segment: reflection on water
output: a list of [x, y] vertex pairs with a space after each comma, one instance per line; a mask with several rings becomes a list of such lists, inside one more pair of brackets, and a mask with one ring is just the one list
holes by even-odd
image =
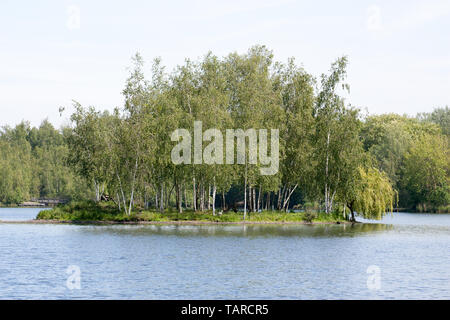
[[[450, 299], [450, 215], [394, 214], [393, 218], [352, 225], [214, 225], [192, 226], [170, 225], [128, 225], [100, 226], [72, 225], [0, 224], [0, 299], [239, 299]], [[81, 269], [81, 290], [70, 290], [66, 287], [67, 269], [72, 264]], [[36, 215], [39, 209], [0, 209], [1, 220], [21, 217], [26, 221], [30, 214]], [[370, 290], [367, 286], [367, 268], [376, 265], [381, 271], [381, 286], [379, 290]]]
[[273, 237], [349, 237], [386, 231], [394, 229], [392, 225], [380, 224], [343, 224], [337, 225], [333, 224], [331, 225], [202, 225], [198, 226], [188, 225], [132, 225], [126, 226], [122, 225], [106, 226], [94, 226], [82, 229], [82, 232], [98, 234], [108, 233], [119, 235], [141, 236], [150, 235], [188, 237], [196, 236], [203, 237], [264, 237], [268, 238]]

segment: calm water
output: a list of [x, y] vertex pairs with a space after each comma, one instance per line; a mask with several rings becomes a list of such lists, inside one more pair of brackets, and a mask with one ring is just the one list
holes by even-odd
[[[7, 299], [211, 299], [450, 299], [450, 215], [405, 214], [397, 213], [379, 223], [350, 226], [337, 225], [321, 226], [103, 226], [0, 224], [0, 299]], [[0, 220], [33, 219], [41, 209], [0, 209]], [[80, 269], [81, 289], [69, 290], [65, 283], [69, 276], [66, 272], [69, 265], [77, 265]], [[367, 288], [368, 266], [379, 266], [380, 286], [378, 290]]]

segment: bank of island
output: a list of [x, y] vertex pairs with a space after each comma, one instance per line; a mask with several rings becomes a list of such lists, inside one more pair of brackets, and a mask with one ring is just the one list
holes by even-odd
[[175, 210], [167, 210], [164, 212], [159, 212], [152, 210], [138, 210], [134, 211], [129, 214], [119, 212], [115, 206], [107, 203], [99, 203], [85, 201], [81, 202], [74, 202], [58, 206], [48, 210], [42, 210], [35, 219], [26, 223], [63, 223], [86, 224], [186, 224], [191, 225], [214, 224], [329, 224], [334, 224], [353, 223], [346, 217], [337, 211], [329, 214], [311, 211], [293, 212], [277, 211], [247, 212], [244, 220], [243, 212], [236, 212], [232, 210], [225, 212], [218, 210], [215, 215], [209, 210], [195, 212], [191, 210], [186, 210], [181, 213]]

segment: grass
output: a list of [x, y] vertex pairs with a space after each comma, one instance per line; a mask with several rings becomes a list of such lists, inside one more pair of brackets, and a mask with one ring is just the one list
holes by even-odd
[[[187, 221], [210, 222], [219, 222], [235, 223], [243, 221], [243, 212], [227, 212], [220, 215], [213, 215], [211, 210], [202, 212], [196, 212], [189, 210], [185, 211], [181, 214], [172, 209], [167, 210], [163, 213], [154, 211], [134, 211], [130, 216], [122, 212], [118, 212], [117, 207], [107, 203], [81, 202], [72, 202], [67, 204], [58, 206], [49, 210], [44, 210], [39, 213], [36, 219], [41, 220], [50, 220], [71, 221], [75, 222], [80, 221], [89, 221], [104, 222], [108, 221], [117, 222], [137, 222], [141, 221], [156, 222], [174, 222]], [[310, 222], [311, 217], [307, 213], [301, 212], [294, 212], [288, 213], [280, 211], [265, 211], [257, 213], [253, 212], [247, 214], [246, 222], [255, 222], [259, 223], [266, 222], [273, 223], [298, 222], [296, 223]], [[330, 223], [341, 222], [346, 220], [338, 214], [331, 214], [319, 213], [313, 216], [312, 222]]]

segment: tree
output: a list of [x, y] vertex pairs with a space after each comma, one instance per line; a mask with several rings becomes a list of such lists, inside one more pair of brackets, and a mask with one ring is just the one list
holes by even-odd
[[[427, 116], [421, 115], [415, 118], [393, 114], [370, 116], [365, 120], [361, 135], [363, 139], [365, 150], [374, 158], [376, 167], [387, 174], [395, 189], [397, 189], [399, 194], [399, 205], [403, 207], [414, 208], [417, 204], [417, 199], [421, 199], [426, 202], [424, 198], [415, 193], [409, 183], [410, 176], [404, 168], [407, 163], [411, 168], [411, 162], [418, 159], [419, 153], [417, 152], [407, 161], [405, 160], [410, 149], [416, 149], [417, 145], [425, 136], [429, 137], [430, 142], [434, 140], [438, 141], [442, 140], [441, 128], [436, 124], [431, 121], [423, 120]], [[441, 157], [449, 150], [444, 144], [440, 150], [435, 146], [433, 151], [437, 158]], [[434, 141], [430, 146], [435, 145]]]
[[8, 145], [8, 143], [0, 140], [0, 202], [8, 204], [18, 204], [30, 198], [30, 188], [32, 177], [32, 173], [31, 148], [28, 146], [24, 148], [18, 145]]
[[379, 220], [388, 212], [392, 212], [394, 203], [396, 197], [396, 193], [386, 175], [375, 168], [367, 168], [359, 167], [355, 179], [342, 197], [345, 203], [350, 210], [351, 216], [351, 220], [355, 222], [355, 213], [364, 218]]
[[[316, 99], [316, 104], [314, 112], [316, 123], [316, 131], [314, 141], [317, 147], [314, 156], [317, 164], [316, 175], [316, 181], [318, 188], [322, 187], [324, 196], [325, 212], [330, 213], [332, 209], [334, 198], [338, 188], [340, 177], [338, 162], [339, 162], [342, 148], [350, 143], [344, 140], [335, 131], [341, 127], [338, 120], [344, 109], [344, 101], [337, 93], [337, 87], [346, 78], [347, 57], [342, 57], [332, 64], [330, 74], [321, 76], [321, 89]], [[348, 86], [344, 84], [342, 87], [348, 89]]]
[[442, 133], [447, 136], [450, 136], [450, 110], [448, 106], [444, 107], [446, 108], [437, 108], [432, 111], [434, 112], [428, 113], [422, 113], [417, 115], [417, 119], [421, 120], [434, 123], [439, 125], [442, 130]]
[[255, 137], [250, 137], [250, 129], [280, 128], [283, 123], [282, 119], [283, 115], [279, 92], [275, 90], [270, 76], [271, 68], [273, 61], [273, 53], [264, 46], [254, 46], [248, 50], [247, 54], [243, 55], [239, 55], [235, 53], [228, 55], [225, 61], [226, 66], [228, 86], [227, 87], [230, 97], [228, 109], [232, 118], [234, 127], [242, 129], [249, 142], [245, 147], [245, 156], [244, 163], [235, 165], [236, 176], [241, 178], [239, 182], [243, 185], [244, 217], [245, 220], [248, 209], [256, 211], [256, 191], [259, 183], [261, 187], [260, 181], [271, 179], [279, 179], [279, 175], [262, 178], [257, 164], [248, 158], [253, 154], [254, 156], [257, 150], [250, 148], [250, 139], [255, 139]]
[[279, 64], [274, 82], [276, 87], [280, 92], [282, 99], [282, 105], [284, 116], [284, 124], [281, 139], [284, 145], [281, 164], [282, 186], [280, 194], [280, 205], [279, 209], [284, 210], [288, 209], [291, 196], [299, 186], [304, 189], [309, 189], [309, 185], [308, 181], [313, 172], [312, 159], [313, 148], [312, 143], [314, 124], [313, 114], [315, 101], [314, 92], [314, 78], [296, 65], [291, 57], [286, 65]]
[[450, 201], [450, 157], [448, 145], [448, 140], [441, 136], [434, 136], [426, 134], [417, 139], [411, 146], [405, 156], [404, 164], [402, 170], [402, 186], [410, 192], [410, 202], [416, 209], [419, 204], [427, 204], [433, 206], [447, 205]]
[[369, 152], [374, 157], [378, 169], [385, 172], [388, 176], [393, 185], [397, 187], [397, 184], [400, 178], [400, 168], [405, 154], [412, 141], [411, 135], [406, 128], [408, 125], [408, 120], [400, 116], [392, 115], [369, 116], [364, 123], [361, 134], [363, 141], [365, 150]]
[[[116, 108], [113, 113], [95, 111], [94, 107], [84, 108], [76, 102], [71, 126], [61, 132], [44, 122], [39, 129], [24, 124], [12, 130], [4, 129], [2, 136], [4, 175], [13, 176], [14, 153], [31, 154], [23, 172], [25, 187], [18, 187], [19, 195], [11, 193], [12, 184], [6, 177], [0, 195], [9, 199], [21, 199], [37, 194], [43, 196], [59, 196], [79, 190], [84, 179], [94, 190], [97, 202], [107, 193], [120, 210], [130, 215], [133, 210], [152, 205], [163, 213], [167, 207], [175, 206], [180, 214], [189, 206], [195, 211], [216, 210], [216, 196], [221, 193], [224, 209], [226, 197], [244, 205], [244, 218], [252, 212], [273, 207], [288, 211], [292, 201], [301, 201], [306, 196], [313, 201], [323, 201], [325, 212], [331, 213], [335, 202], [349, 206], [353, 212], [370, 217], [381, 217], [389, 206], [390, 193], [397, 187], [402, 201], [417, 204], [421, 202], [445, 205], [448, 194], [448, 162], [441, 160], [448, 156], [448, 145], [443, 143], [448, 109], [435, 111], [430, 115], [414, 118], [395, 115], [372, 116], [362, 119], [360, 111], [348, 104], [341, 95], [342, 90], [349, 90], [345, 83], [347, 58], [341, 58], [332, 64], [329, 73], [321, 76], [318, 81], [290, 58], [286, 64], [274, 62], [273, 53], [264, 46], [253, 46], [244, 54], [232, 53], [221, 59], [210, 52], [198, 61], [187, 61], [168, 74], [158, 57], [154, 60], [150, 79], [145, 78], [143, 58], [137, 53], [132, 60], [132, 66], [123, 91], [125, 102], [123, 108]], [[174, 129], [184, 129], [203, 145], [201, 155], [221, 153], [215, 142], [223, 136], [211, 130], [241, 129], [240, 142], [244, 141], [245, 162], [223, 165], [217, 160], [175, 164], [170, 159], [176, 142], [172, 140]], [[269, 147], [279, 151], [279, 169], [275, 175], [263, 175], [264, 164], [253, 159], [264, 149], [252, 147], [249, 140], [261, 142], [265, 138], [260, 129], [279, 131], [279, 145]], [[431, 169], [422, 171], [425, 152], [440, 153], [428, 165]], [[195, 136], [195, 124], [202, 122], [201, 132]], [[420, 142], [420, 149], [415, 145], [429, 135], [428, 142]]]
[[66, 158], [68, 154], [68, 149], [65, 143], [63, 130], [57, 130], [45, 119], [38, 128], [32, 127], [26, 122], [19, 123], [15, 128], [4, 127], [0, 134], [0, 152], [1, 156], [0, 181], [0, 202], [11, 204], [14, 203], [18, 204], [33, 198], [78, 198], [82, 193], [85, 197], [90, 191], [82, 180], [73, 174], [71, 169], [66, 164]]
[[77, 102], [74, 102], [75, 111], [71, 116], [73, 127], [70, 133], [66, 137], [69, 150], [67, 159], [68, 163], [75, 171], [75, 172], [94, 185], [95, 191], [95, 198], [98, 203], [105, 187], [104, 184], [110, 172], [110, 155], [107, 148], [106, 133], [108, 129], [104, 120], [110, 115], [106, 112], [102, 114], [91, 107], [86, 110]]

